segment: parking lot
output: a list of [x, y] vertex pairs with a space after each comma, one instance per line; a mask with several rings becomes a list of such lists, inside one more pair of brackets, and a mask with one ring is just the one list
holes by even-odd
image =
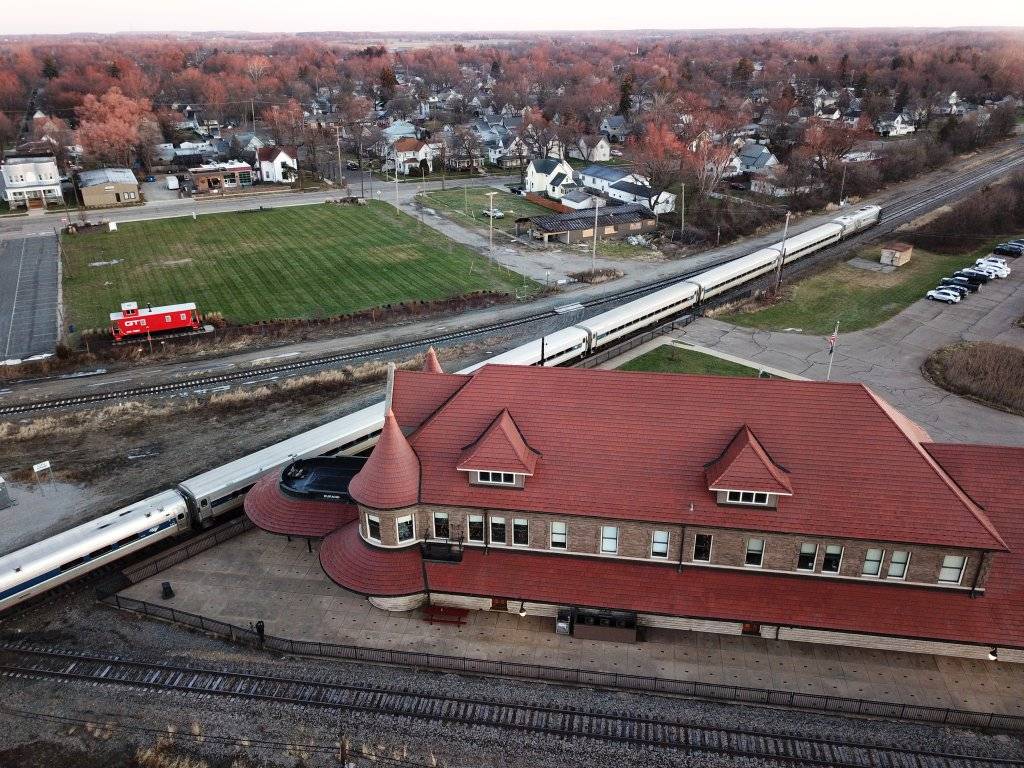
[[58, 252], [56, 235], [38, 235], [0, 241], [0, 360], [20, 359], [39, 354], [53, 352], [57, 342], [58, 272]]

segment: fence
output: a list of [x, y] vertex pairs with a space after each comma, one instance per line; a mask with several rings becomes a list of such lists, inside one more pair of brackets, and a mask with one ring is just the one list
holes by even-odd
[[585, 368], [594, 368], [613, 358], [620, 356], [626, 352], [674, 330], [686, 326], [694, 320], [694, 315], [684, 315], [654, 329], [629, 338], [627, 341], [595, 354], [579, 362], [576, 367]]
[[786, 707], [817, 712], [880, 717], [938, 724], [1024, 732], [1024, 717], [812, 694], [662, 678], [450, 656], [287, 639], [265, 634], [262, 644], [256, 631], [190, 613], [114, 594], [105, 601], [123, 610], [129, 610], [195, 628], [241, 644], [287, 654], [414, 667], [438, 671], [465, 673], [590, 686], [630, 691], [679, 695], [703, 700]]

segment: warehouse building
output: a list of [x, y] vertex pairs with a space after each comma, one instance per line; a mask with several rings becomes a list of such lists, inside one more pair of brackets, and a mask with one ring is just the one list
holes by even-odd
[[138, 182], [133, 172], [126, 168], [105, 168], [95, 170], [83, 171], [78, 174], [77, 184], [83, 205], [88, 208], [98, 208], [140, 204], [142, 201]]
[[[529, 229], [533, 237], [546, 243], [554, 241], [568, 243], [573, 243], [590, 240], [594, 237], [595, 225], [595, 208], [589, 208], [558, 214], [536, 216], [530, 219]], [[600, 212], [596, 217], [596, 229], [601, 238], [616, 238], [645, 233], [657, 227], [655, 217], [644, 205], [609, 205], [600, 207]]]

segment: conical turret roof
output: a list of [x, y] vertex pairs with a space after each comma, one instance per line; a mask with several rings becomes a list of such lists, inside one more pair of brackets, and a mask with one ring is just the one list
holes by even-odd
[[399, 427], [393, 412], [388, 409], [381, 435], [368, 460], [360, 471], [349, 483], [349, 493], [359, 504], [376, 509], [396, 509], [415, 505], [419, 499], [420, 465], [417, 456]]

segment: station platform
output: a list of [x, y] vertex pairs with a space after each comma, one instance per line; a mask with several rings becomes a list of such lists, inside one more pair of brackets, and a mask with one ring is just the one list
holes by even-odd
[[[496, 611], [470, 611], [465, 625], [429, 624], [416, 612], [392, 612], [376, 609], [363, 597], [331, 583], [320, 566], [316, 546], [309, 553], [305, 540], [291, 540], [254, 529], [121, 591], [122, 596], [151, 602], [241, 626], [263, 619], [268, 634], [284, 638], [601, 671], [966, 710], [1024, 716], [1024, 665], [726, 635], [647, 628], [645, 641], [633, 644], [587, 640], [553, 633], [553, 619]], [[176, 597], [163, 602], [160, 597], [160, 582], [171, 581]]]

